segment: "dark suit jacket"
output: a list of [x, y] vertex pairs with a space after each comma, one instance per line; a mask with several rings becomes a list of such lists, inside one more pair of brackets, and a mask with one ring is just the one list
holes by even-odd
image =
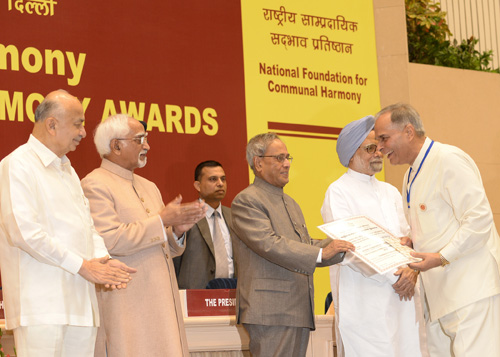
[[[175, 266], [179, 289], [204, 289], [209, 281], [215, 278], [216, 267], [213, 242], [208, 224], [207, 219], [203, 218], [186, 233], [185, 248], [184, 254], [174, 259]], [[229, 229], [231, 235], [231, 209], [222, 205], [222, 211], [224, 219]]]
[[303, 215], [297, 203], [280, 188], [273, 186], [256, 176], [254, 183], [238, 194], [233, 201], [231, 206], [234, 232], [233, 247], [239, 273], [237, 287], [237, 318], [239, 323], [275, 326], [303, 327], [314, 329], [314, 301], [313, 274], [317, 265], [330, 265], [340, 262], [343, 258], [343, 254], [338, 254], [331, 259], [320, 264], [316, 263], [321, 248], [331, 242], [330, 238], [319, 241], [310, 239]]

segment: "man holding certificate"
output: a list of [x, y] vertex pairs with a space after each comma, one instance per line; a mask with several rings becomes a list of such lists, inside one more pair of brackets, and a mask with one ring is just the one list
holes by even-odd
[[[337, 356], [372, 356], [388, 357], [390, 356], [422, 356], [419, 340], [419, 325], [416, 316], [415, 298], [412, 301], [417, 273], [407, 267], [392, 270], [382, 276], [360, 260], [347, 253], [344, 263], [330, 267], [333, 301], [336, 315], [335, 322], [337, 342]], [[337, 151], [340, 161], [349, 171], [330, 185], [326, 193], [321, 212], [325, 223], [354, 216], [366, 216], [398, 237], [408, 235], [409, 228], [404, 216], [401, 197], [396, 188], [375, 178], [374, 174], [381, 171], [383, 163], [381, 153], [378, 149], [373, 130], [374, 124], [374, 116], [368, 116], [348, 124], [341, 132], [337, 142]]]
[[273, 356], [304, 357], [306, 353], [310, 330], [315, 328], [313, 274], [317, 266], [324, 266], [339, 263], [343, 258], [344, 252], [355, 249], [353, 244], [342, 240], [313, 240], [309, 235], [302, 212], [298, 204], [282, 190], [289, 181], [289, 172], [292, 159], [286, 146], [275, 133], [266, 133], [252, 137], [247, 146], [247, 160], [255, 175], [255, 181], [235, 197], [232, 203], [233, 245], [238, 272], [237, 295], [237, 323], [242, 323], [249, 334], [250, 340], [249, 344], [251, 355], [255, 357]]
[[457, 147], [436, 142], [426, 136], [419, 114], [409, 104], [394, 104], [377, 113], [375, 132], [379, 142], [379, 148], [388, 158], [392, 164], [409, 164], [410, 168], [405, 175], [403, 187], [405, 213], [411, 228], [411, 238], [415, 251], [414, 256], [424, 260], [410, 265], [420, 271], [426, 299], [427, 335], [431, 356], [500, 356], [500, 242], [478, 168], [471, 157]]

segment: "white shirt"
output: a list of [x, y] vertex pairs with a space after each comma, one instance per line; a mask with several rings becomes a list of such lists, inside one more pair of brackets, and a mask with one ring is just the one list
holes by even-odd
[[[232, 244], [229, 230], [224, 218], [222, 211], [221, 205], [220, 203], [216, 210], [219, 212], [221, 219], [219, 219], [219, 226], [221, 230], [224, 240], [226, 250], [227, 254], [228, 268], [229, 278], [234, 278], [234, 268], [233, 255]], [[207, 206], [206, 218], [209, 226], [211, 237], [215, 236], [214, 235], [214, 223], [215, 217], [213, 214], [215, 210], [209, 205]]]
[[[330, 266], [330, 272], [336, 320], [338, 324], [337, 343], [340, 347], [340, 357], [342, 353], [342, 344], [346, 356], [395, 357], [421, 356], [420, 350], [418, 324], [416, 320], [415, 301], [400, 301], [392, 285], [400, 278], [393, 275], [395, 270], [383, 275], [363, 275], [355, 265], [349, 263], [348, 256], [342, 264]], [[401, 196], [396, 188], [371, 176], [365, 175], [348, 169], [347, 173], [329, 186], [321, 211], [324, 222], [360, 215], [364, 215], [372, 219], [398, 237], [408, 235], [409, 228], [404, 216]]]
[[1, 209], [0, 242], [0, 258], [7, 328], [12, 329], [21, 326], [40, 324], [65, 324], [83, 326], [99, 326], [99, 318], [94, 284], [89, 282], [77, 273], [85, 259], [108, 256], [103, 240], [96, 232], [90, 214], [88, 201], [83, 194], [78, 177], [66, 156], [59, 158], [38, 140], [31, 135], [27, 144], [22, 145], [0, 162], [0, 205]]

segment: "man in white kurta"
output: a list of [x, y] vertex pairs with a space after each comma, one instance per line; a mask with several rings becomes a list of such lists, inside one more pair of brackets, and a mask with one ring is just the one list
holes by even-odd
[[410, 265], [420, 271], [426, 299], [426, 311], [429, 351], [432, 356], [500, 356], [500, 241], [494, 224], [492, 212], [486, 196], [479, 171], [471, 157], [456, 147], [435, 142], [426, 137], [420, 115], [408, 104], [396, 104], [383, 109], [377, 116], [375, 131], [380, 140], [380, 147], [387, 155], [392, 164], [411, 164], [405, 176], [403, 188], [405, 212], [411, 227], [411, 240], [416, 251], [415, 256], [424, 260]]
[[129, 274], [120, 268], [128, 268], [116, 260], [110, 261], [103, 241], [94, 228], [87, 200], [84, 196], [77, 176], [65, 153], [74, 150], [85, 135], [83, 109], [79, 101], [65, 91], [56, 91], [49, 94], [36, 110], [34, 130], [27, 143], [19, 147], [0, 163], [0, 258], [6, 319], [6, 327], [14, 330], [15, 343], [18, 356], [93, 356], [96, 329], [100, 322], [94, 283], [101, 283], [121, 287], [129, 281]]
[[[344, 263], [330, 267], [330, 273], [335, 313], [337, 349], [337, 356], [366, 356], [395, 357], [422, 356], [419, 341], [419, 325], [416, 312], [415, 299], [411, 299], [416, 275], [411, 269], [396, 269], [384, 275], [371, 271], [358, 260], [349, 259], [349, 252]], [[348, 172], [331, 184], [327, 190], [321, 212], [325, 223], [336, 220], [361, 215], [365, 215], [398, 237], [408, 235], [409, 228], [404, 216], [401, 197], [396, 188], [375, 178], [374, 174], [382, 169], [382, 155], [377, 149], [373, 129], [374, 118], [371, 116], [349, 123], [341, 132], [337, 144], [337, 150], [341, 163], [348, 168]], [[402, 274], [405, 281], [398, 281]]]

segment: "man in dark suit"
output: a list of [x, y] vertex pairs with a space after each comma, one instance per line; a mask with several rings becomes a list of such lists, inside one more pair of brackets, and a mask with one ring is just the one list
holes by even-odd
[[232, 213], [234, 236], [233, 240], [238, 269], [237, 306], [238, 323], [242, 323], [250, 335], [250, 351], [253, 357], [269, 356], [302, 357], [306, 354], [310, 331], [315, 328], [314, 315], [314, 303], [313, 274], [316, 266], [323, 266], [339, 263], [343, 258], [343, 253], [348, 250], [354, 250], [354, 246], [349, 242], [327, 238], [323, 240], [313, 240], [309, 235], [302, 212], [298, 204], [289, 196], [283, 192], [283, 187], [288, 183], [290, 166], [292, 159], [287, 150], [286, 146], [275, 133], [259, 134], [251, 139], [247, 146], [247, 160], [256, 177], [254, 183], [238, 194], [232, 202]]
[[232, 245], [229, 225], [231, 221], [231, 209], [220, 204], [225, 195], [227, 189], [226, 176], [222, 166], [219, 162], [211, 160], [202, 162], [196, 167], [194, 177], [194, 187], [199, 193], [199, 197], [204, 200], [208, 207], [205, 217], [192, 227], [186, 234], [186, 248], [184, 254], [174, 259], [179, 289], [204, 289], [209, 281], [215, 278], [235, 278]]

